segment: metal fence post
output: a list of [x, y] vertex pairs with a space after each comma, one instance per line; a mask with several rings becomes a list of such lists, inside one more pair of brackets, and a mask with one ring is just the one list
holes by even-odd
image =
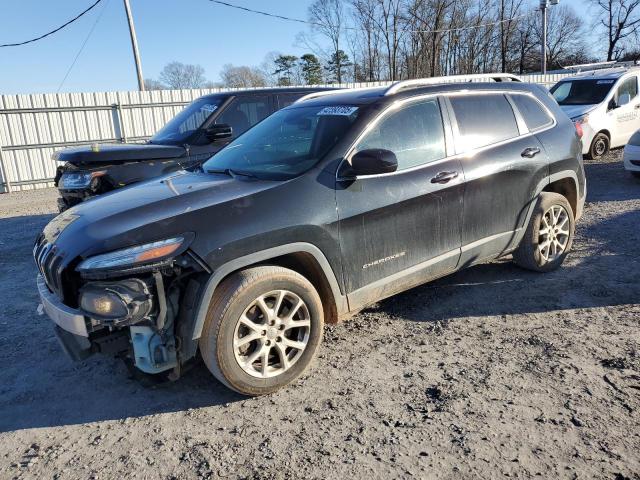
[[114, 126], [114, 131], [115, 135], [121, 142], [126, 143], [127, 141], [127, 137], [124, 126], [122, 111], [122, 107], [120, 103], [112, 104], [112, 119]]
[[2, 179], [4, 186], [5, 193], [11, 193], [11, 183], [9, 178], [7, 169], [5, 165], [4, 158], [2, 150], [2, 146], [0, 143], [0, 176]]

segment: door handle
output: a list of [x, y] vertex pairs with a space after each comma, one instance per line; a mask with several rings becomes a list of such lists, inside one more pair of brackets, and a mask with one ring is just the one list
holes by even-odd
[[535, 157], [536, 155], [540, 153], [540, 149], [536, 147], [529, 147], [524, 150], [521, 154], [522, 157], [531, 158]]
[[458, 177], [458, 175], [459, 175], [457, 171], [443, 171], [445, 172], [440, 172], [435, 176], [431, 179], [431, 183], [438, 183], [442, 184], [447, 183], [452, 180]]

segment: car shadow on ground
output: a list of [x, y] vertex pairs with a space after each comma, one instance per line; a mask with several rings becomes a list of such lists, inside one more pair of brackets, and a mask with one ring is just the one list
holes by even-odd
[[511, 262], [510, 256], [488, 264], [478, 265], [423, 285], [380, 302], [369, 310], [381, 310], [386, 314], [423, 322], [439, 322], [459, 318], [537, 313], [568, 309], [582, 309], [637, 304], [640, 297], [640, 261], [637, 254], [637, 227], [640, 223], [640, 210], [632, 210], [585, 227], [579, 227], [579, 235], [564, 265], [556, 271], [542, 274], [522, 269]]

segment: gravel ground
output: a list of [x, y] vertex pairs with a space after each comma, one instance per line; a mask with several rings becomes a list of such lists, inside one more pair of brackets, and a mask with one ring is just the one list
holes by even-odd
[[99, 356], [77, 364], [69, 363], [53, 336], [48, 319], [36, 315], [35, 269], [31, 257], [32, 240], [55, 211], [55, 190], [45, 190], [0, 196], [0, 362], [0, 478], [346, 478], [492, 478], [507, 477], [640, 479], [640, 269], [638, 263], [640, 182], [623, 171], [618, 152], [599, 162], [587, 162], [589, 193], [585, 214], [578, 228], [573, 251], [562, 269], [544, 276], [521, 270], [506, 260], [478, 266], [383, 301], [346, 322], [328, 328], [316, 367], [303, 379], [272, 396], [248, 399], [226, 390], [200, 365], [176, 383], [150, 389], [138, 385], [119, 362]]

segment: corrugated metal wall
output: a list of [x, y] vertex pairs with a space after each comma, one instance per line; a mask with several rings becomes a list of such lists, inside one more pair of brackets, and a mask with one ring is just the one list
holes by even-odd
[[[147, 139], [182, 109], [184, 105], [205, 94], [219, 92], [224, 89], [197, 89], [193, 90], [179, 90], [84, 93], [13, 95], [0, 95], [0, 193], [51, 186], [57, 164], [51, 159], [53, 151], [67, 147], [102, 142], [133, 142]], [[525, 81], [550, 86], [566, 75], [533, 75], [521, 77]], [[391, 82], [376, 82], [340, 85], [346, 87], [360, 87], [386, 85]]]

